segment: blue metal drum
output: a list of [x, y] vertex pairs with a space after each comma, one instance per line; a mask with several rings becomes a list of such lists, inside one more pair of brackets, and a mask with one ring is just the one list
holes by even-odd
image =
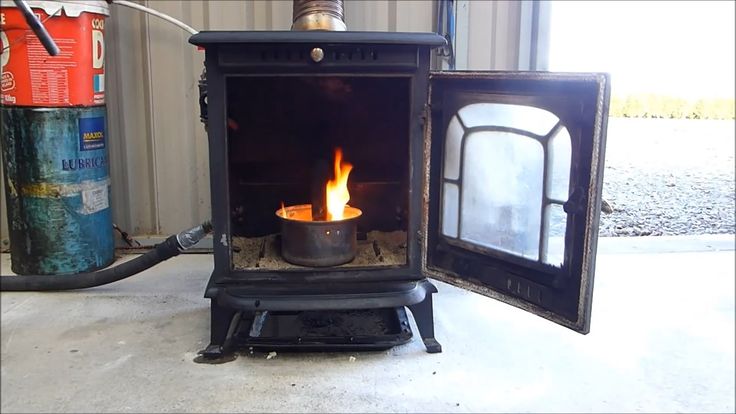
[[110, 202], [108, 152], [105, 131], [105, 106], [62, 108], [2, 107], [2, 150], [11, 252], [11, 268], [16, 274], [71, 274], [95, 270], [111, 264], [114, 259], [114, 242]]

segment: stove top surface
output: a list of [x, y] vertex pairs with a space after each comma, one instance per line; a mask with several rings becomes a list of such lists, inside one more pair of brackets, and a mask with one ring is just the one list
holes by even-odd
[[302, 43], [363, 44], [420, 45], [436, 47], [445, 45], [446, 41], [443, 37], [435, 33], [403, 32], [379, 32], [343, 31], [203, 31], [190, 37], [189, 42], [195, 45], [204, 46], [222, 44], [245, 44], [294, 43]]

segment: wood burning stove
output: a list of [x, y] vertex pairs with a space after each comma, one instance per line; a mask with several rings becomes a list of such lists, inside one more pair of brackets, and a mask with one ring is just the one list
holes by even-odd
[[[247, 346], [374, 349], [404, 343], [412, 337], [404, 309], [409, 307], [428, 352], [441, 352], [433, 332], [432, 296], [437, 290], [428, 276], [506, 302], [582, 333], [589, 330], [610, 81], [606, 74], [522, 72], [430, 72], [430, 50], [445, 43], [437, 34], [330, 31], [243, 32], [215, 31], [195, 34], [190, 41], [206, 50], [207, 102], [215, 266], [204, 295], [211, 300], [211, 343], [203, 353], [206, 358], [219, 358], [239, 343]], [[321, 202], [315, 195], [337, 147], [354, 167], [348, 179], [349, 205], [362, 211], [356, 221], [355, 258], [344, 264], [304, 266], [284, 258], [279, 208]], [[346, 325], [367, 325], [367, 331], [350, 331]], [[288, 330], [296, 324], [312, 328]]]

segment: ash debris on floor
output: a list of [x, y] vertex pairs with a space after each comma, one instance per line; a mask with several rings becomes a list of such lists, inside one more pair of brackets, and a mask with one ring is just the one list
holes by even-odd
[[[358, 239], [356, 256], [353, 261], [339, 267], [387, 266], [406, 265], [406, 246], [407, 234], [403, 231], [385, 232], [373, 231], [366, 234], [365, 240]], [[302, 269], [306, 267], [291, 264], [283, 260], [280, 253], [280, 245], [277, 235], [270, 235], [266, 236], [250, 238], [232, 237], [233, 249], [232, 259], [234, 268], [246, 270], [267, 269], [271, 270]]]

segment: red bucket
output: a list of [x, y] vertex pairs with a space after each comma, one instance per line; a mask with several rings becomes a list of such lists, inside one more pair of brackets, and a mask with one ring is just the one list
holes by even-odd
[[2, 0], [0, 4], [0, 45], [2, 49], [1, 101], [3, 105], [46, 107], [88, 106], [104, 104], [104, 31], [105, 19], [109, 12], [106, 1], [27, 1], [60, 49], [59, 56], [50, 56], [27, 24], [21, 12], [12, 1]]

